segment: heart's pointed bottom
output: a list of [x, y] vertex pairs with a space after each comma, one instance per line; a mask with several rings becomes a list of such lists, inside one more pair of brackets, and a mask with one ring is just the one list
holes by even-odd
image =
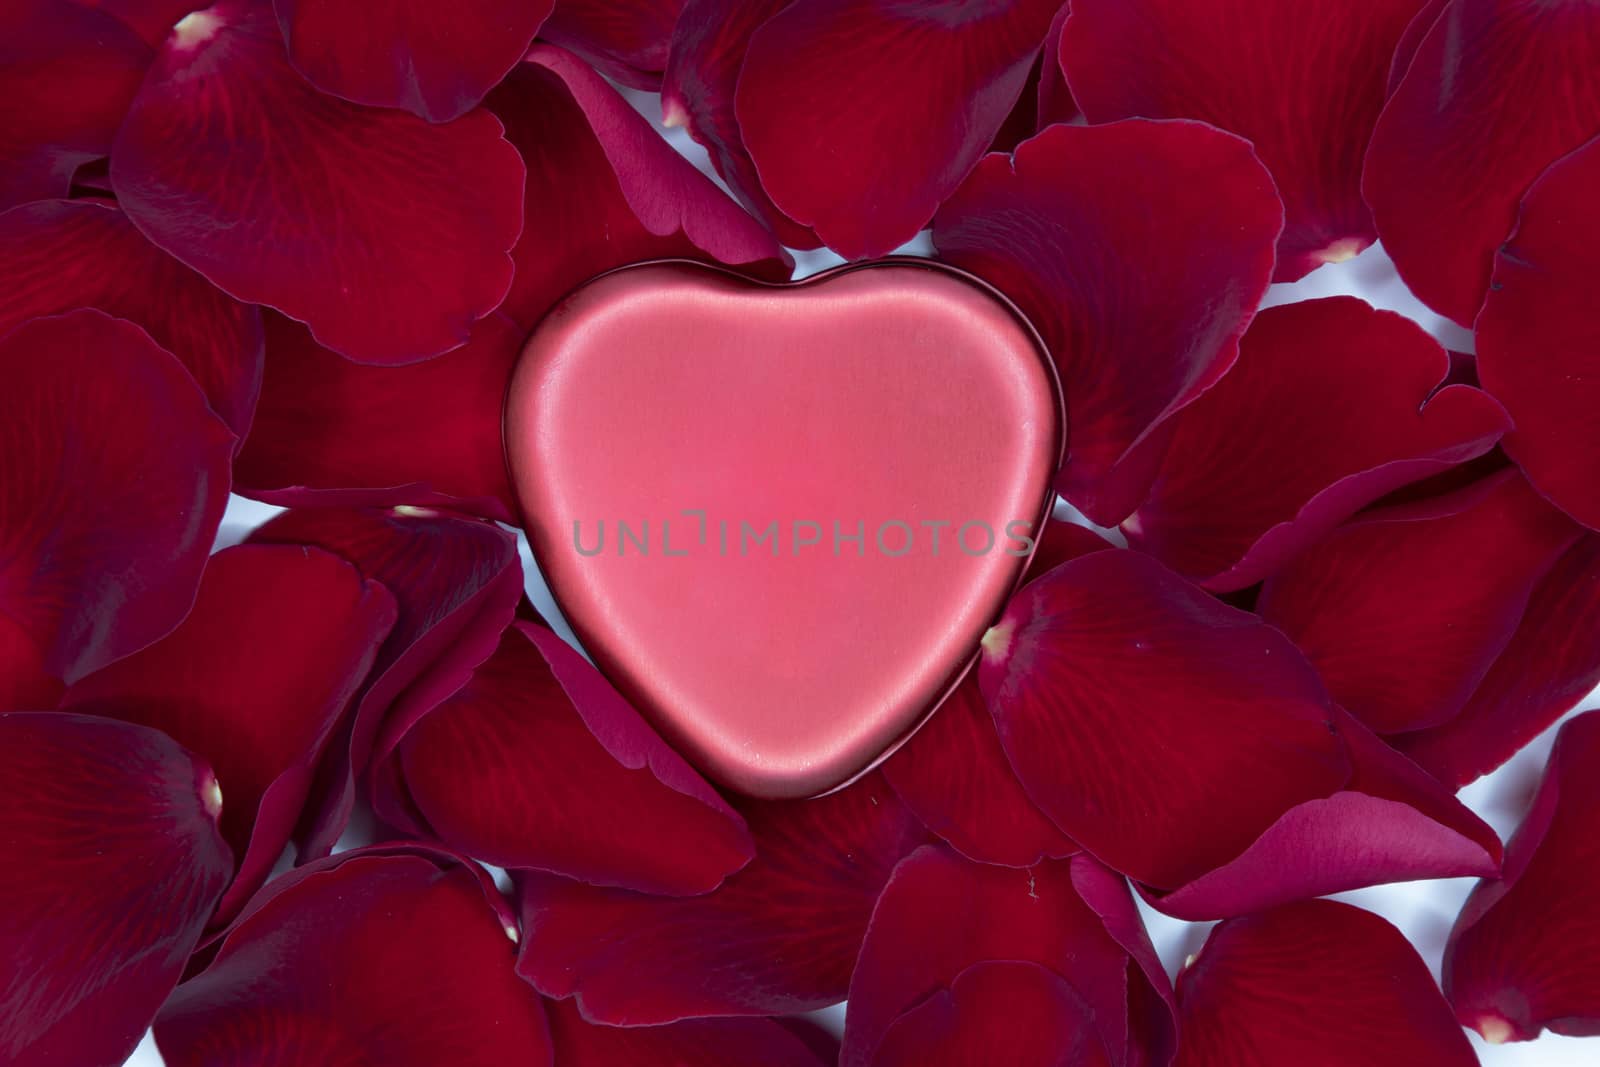
[[534, 331], [514, 377], [506, 407], [506, 452], [535, 556], [562, 610], [597, 665], [708, 776], [739, 791], [770, 797], [807, 796], [835, 788], [878, 763], [920, 724], [967, 670], [1021, 575], [1048, 510], [1063, 439], [1061, 402], [1048, 355], [1015, 310], [978, 281], [926, 262], [898, 260], [844, 268], [800, 284], [774, 288], [693, 264], [649, 264], [612, 273], [575, 292]]

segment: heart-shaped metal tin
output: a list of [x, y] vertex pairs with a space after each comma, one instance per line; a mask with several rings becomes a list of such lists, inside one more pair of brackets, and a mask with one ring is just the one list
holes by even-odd
[[1012, 306], [976, 278], [926, 260], [894, 259], [842, 267], [802, 282], [776, 287], [689, 262], [651, 263], [612, 272], [582, 287], [551, 312], [530, 337], [510, 385], [505, 418], [506, 455], [535, 556], [561, 610], [595, 663], [709, 778], [750, 795], [793, 798], [828, 791], [872, 767], [909, 736], [969, 668], [982, 636], [1019, 580], [1053, 498], [1050, 486], [1065, 443], [1062, 406], [1052, 365], [1037, 336]]

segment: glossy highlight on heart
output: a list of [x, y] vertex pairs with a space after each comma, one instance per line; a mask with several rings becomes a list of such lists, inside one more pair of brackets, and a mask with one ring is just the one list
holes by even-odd
[[513, 378], [504, 415], [507, 458], [535, 557], [573, 631], [608, 678], [707, 774], [735, 790], [767, 797], [809, 796], [837, 787], [874, 765], [911, 733], [961, 677], [1027, 564], [1050, 503], [1064, 438], [1061, 398], [1047, 355], [1022, 316], [984, 284], [940, 264], [898, 259], [841, 268], [793, 286], [768, 286], [694, 264], [656, 263], [613, 272], [580, 289], [552, 312], [529, 339]]

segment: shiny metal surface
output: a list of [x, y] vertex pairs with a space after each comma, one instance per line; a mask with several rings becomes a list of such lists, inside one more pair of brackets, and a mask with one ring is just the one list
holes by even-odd
[[837, 269], [794, 286], [768, 287], [687, 263], [642, 265], [606, 275], [570, 296], [531, 336], [510, 386], [505, 419], [507, 457], [534, 552], [564, 614], [600, 668], [709, 777], [742, 792], [769, 797], [809, 796], [840, 785], [872, 766], [909, 734], [959, 678], [1028, 560], [1022, 539], [1005, 537], [1007, 523], [1040, 524], [1064, 438], [1060, 400], [1051, 368], [1027, 324], [981, 284], [929, 263], [900, 260]]

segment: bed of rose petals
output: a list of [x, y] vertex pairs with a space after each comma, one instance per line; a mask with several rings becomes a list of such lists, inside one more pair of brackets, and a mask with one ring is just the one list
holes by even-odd
[[[18, 1067], [118, 1065], [150, 1025], [168, 1065], [613, 1065], [1445, 1065], [1475, 1062], [1462, 1024], [1493, 1041], [1600, 1032], [1600, 713], [1567, 723], [1525, 822], [1507, 846], [1453, 796], [1563, 716], [1600, 680], [1600, 12], [1592, 0], [995, 0], [221, 0], [0, 0], [0, 969], [0, 1063]], [[659, 257], [697, 258], [774, 281], [790, 274], [789, 247], [880, 257], [930, 227], [938, 257], [990, 280], [1031, 315], [1066, 387], [1071, 447], [1057, 489], [1126, 548], [1085, 527], [1056, 523], [964, 685], [882, 769], [814, 801], [751, 801], [711, 787], [525, 601], [499, 429], [502, 390], [523, 336], [564, 293], [607, 268]], [[1416, 296], [1474, 334], [1476, 356], [1447, 351], [1412, 322], [1346, 296], [1257, 309], [1267, 289], [1381, 240]], [[1451, 937], [1440, 991], [1416, 951], [1381, 917], [1319, 896], [1383, 882], [1480, 876]], [[1135, 898], [1180, 919], [1223, 920], [1173, 988], [1142, 926]], [[614, 85], [660, 91], [664, 117], [705, 145], [732, 198], [670, 149]], [[230, 490], [291, 508], [237, 546], [208, 554]], [[801, 1014], [849, 998], [842, 1043]], [[382, 843], [329, 855], [356, 815]]]

